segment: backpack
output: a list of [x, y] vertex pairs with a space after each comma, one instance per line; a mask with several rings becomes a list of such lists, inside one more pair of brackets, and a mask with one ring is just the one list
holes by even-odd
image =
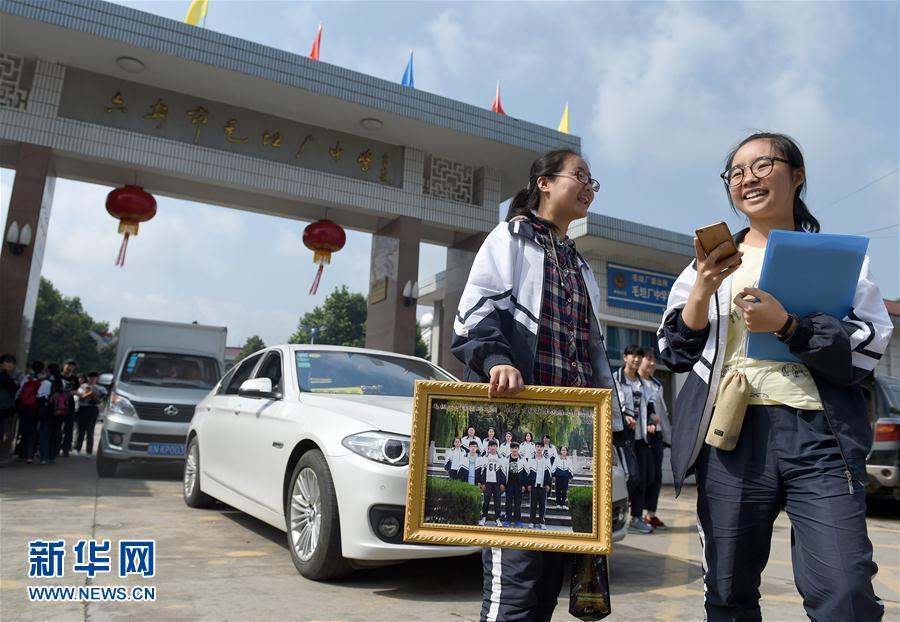
[[68, 415], [68, 394], [64, 391], [59, 391], [51, 395], [49, 403], [53, 416], [58, 417], [64, 417]]
[[38, 407], [37, 393], [41, 383], [41, 380], [30, 376], [21, 389], [18, 400], [18, 406], [20, 411], [24, 414], [29, 415], [33, 415], [37, 413]]

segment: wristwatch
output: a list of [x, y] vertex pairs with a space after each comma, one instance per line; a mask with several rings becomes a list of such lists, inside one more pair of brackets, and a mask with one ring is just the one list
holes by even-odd
[[788, 338], [789, 332], [794, 323], [798, 321], [798, 317], [792, 313], [788, 313], [787, 319], [783, 326], [777, 331], [772, 332], [780, 341], [784, 341]]

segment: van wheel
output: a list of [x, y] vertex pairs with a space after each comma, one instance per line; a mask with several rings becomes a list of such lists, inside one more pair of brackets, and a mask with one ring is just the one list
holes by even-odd
[[324, 580], [337, 578], [349, 574], [352, 570], [348, 561], [342, 557], [340, 527], [336, 494], [328, 465], [322, 453], [316, 449], [305, 452], [295, 467], [291, 477], [285, 507], [285, 515], [288, 545], [294, 565], [303, 577], [313, 580]]
[[183, 494], [186, 505], [193, 508], [209, 508], [215, 505], [216, 501], [214, 498], [202, 492], [200, 478], [200, 466], [199, 443], [198, 438], [194, 435], [188, 444], [183, 477]]
[[118, 465], [118, 461], [105, 457], [102, 447], [98, 447], [97, 458], [96, 462], [97, 472], [100, 477], [115, 477], [116, 475]]

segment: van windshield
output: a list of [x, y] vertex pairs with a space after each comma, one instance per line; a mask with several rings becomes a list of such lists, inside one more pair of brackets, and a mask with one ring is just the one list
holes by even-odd
[[178, 387], [194, 389], [211, 389], [219, 379], [219, 366], [216, 360], [210, 357], [172, 353], [133, 351], [128, 354], [119, 380], [129, 383], [165, 387]]

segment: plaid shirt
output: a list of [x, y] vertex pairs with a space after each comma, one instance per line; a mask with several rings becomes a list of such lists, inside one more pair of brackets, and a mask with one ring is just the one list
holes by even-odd
[[544, 289], [533, 373], [535, 385], [586, 387], [591, 386], [593, 371], [589, 352], [590, 329], [590, 306], [581, 272], [581, 259], [576, 250], [574, 241], [568, 238], [555, 242], [556, 249], [554, 254], [554, 237], [546, 226], [532, 219], [535, 233], [535, 241], [545, 249], [544, 270]]

